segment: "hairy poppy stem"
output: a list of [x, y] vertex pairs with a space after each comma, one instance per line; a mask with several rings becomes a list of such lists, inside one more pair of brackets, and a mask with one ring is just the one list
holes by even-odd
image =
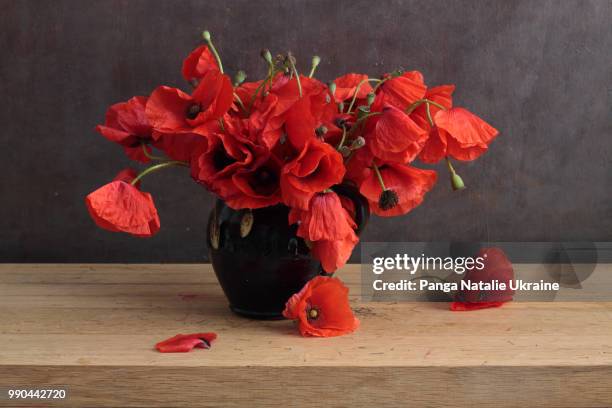
[[202, 35], [210, 50], [213, 54], [216, 60], [219, 67], [220, 72], [223, 74], [224, 72], [221, 60], [219, 55], [215, 47], [212, 42], [210, 33], [208, 30], [204, 30], [206, 31], [203, 31]]
[[363, 80], [359, 82], [355, 89], [355, 91], [347, 112], [348, 113], [350, 114], [353, 107], [356, 101], [357, 96], [360, 89], [363, 84], [367, 82], [375, 82], [380, 83], [383, 81], [378, 79], [373, 78], [369, 78]]
[[247, 111], [241, 99], [238, 94], [234, 92], [233, 95], [236, 100], [237, 103], [240, 107], [244, 113], [247, 113]]
[[376, 166], [373, 162], [372, 166], [372, 170], [373, 169], [377, 177], [383, 191], [387, 190], [383, 179], [379, 169], [378, 166]]
[[300, 78], [294, 62], [294, 58], [291, 53], [287, 53], [287, 60], [289, 64], [291, 70], [295, 76], [297, 81], [298, 89], [300, 99], [303, 95], [302, 92], [302, 88]]
[[147, 145], [145, 142], [141, 142], [141, 145], [143, 149], [143, 154], [148, 158], [152, 160], [163, 161], [169, 160], [167, 158], [153, 155], [149, 153], [147, 149]]
[[346, 140], [346, 134], [347, 136], [346, 127], [343, 125], [342, 127], [343, 131], [341, 140], [338, 145], [337, 148], [337, 150], [340, 150], [343, 146]]
[[428, 103], [426, 103], [426, 112], [427, 118], [429, 122], [430, 126], [434, 127], [434, 122], [431, 113], [430, 104]]
[[409, 114], [413, 112], [417, 107], [426, 102], [427, 106], [432, 105], [437, 107], [442, 110], [446, 110], [446, 107], [438, 103], [428, 99], [424, 98], [425, 99], [420, 99], [416, 101], [406, 108], [405, 113]]
[[379, 81], [375, 87], [374, 88], [372, 92], [375, 93], [382, 84], [383, 84], [390, 79], [392, 78], [390, 76]]
[[166, 162], [155, 165], [147, 168], [140, 173], [132, 180], [131, 185], [135, 185], [145, 176], [149, 174], [170, 166], [182, 166], [189, 167], [189, 163], [181, 161], [166, 161]]

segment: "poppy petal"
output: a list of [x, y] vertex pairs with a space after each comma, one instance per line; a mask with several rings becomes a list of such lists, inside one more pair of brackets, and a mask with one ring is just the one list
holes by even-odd
[[155, 346], [158, 351], [163, 353], [188, 352], [195, 348], [202, 348], [209, 349], [217, 337], [216, 333], [194, 333], [185, 335], [179, 334], [163, 341], [157, 343]]

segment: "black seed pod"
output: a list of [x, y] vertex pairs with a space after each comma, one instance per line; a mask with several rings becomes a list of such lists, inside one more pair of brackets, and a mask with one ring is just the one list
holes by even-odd
[[397, 206], [399, 199], [397, 193], [393, 190], [387, 189], [389, 190], [384, 190], [381, 194], [379, 198], [379, 207], [384, 211], [389, 210]]

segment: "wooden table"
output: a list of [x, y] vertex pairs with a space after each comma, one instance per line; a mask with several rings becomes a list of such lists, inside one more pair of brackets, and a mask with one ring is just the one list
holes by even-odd
[[[323, 339], [301, 338], [291, 321], [259, 322], [244, 319], [231, 314], [209, 265], [6, 265], [0, 266], [0, 389], [15, 386], [34, 388], [60, 386], [68, 388], [68, 400], [18, 403], [0, 398], [0, 406], [125, 407], [263, 406], [268, 407], [320, 406], [331, 407], [367, 406], [496, 407], [612, 407], [612, 303], [516, 303], [497, 309], [458, 313], [450, 312], [447, 304], [421, 303], [360, 303], [359, 298], [359, 268], [352, 265], [337, 273], [351, 288], [352, 304], [363, 325], [354, 335]], [[155, 343], [176, 334], [214, 330], [220, 337], [211, 350], [197, 350], [183, 354], [160, 354], [152, 348]]]

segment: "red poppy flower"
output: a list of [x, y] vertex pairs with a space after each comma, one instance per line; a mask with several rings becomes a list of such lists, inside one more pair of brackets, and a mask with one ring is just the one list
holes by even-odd
[[226, 195], [225, 200], [228, 206], [235, 209], [241, 209], [246, 208], [255, 209], [275, 205], [281, 201], [280, 183], [279, 185], [281, 165], [281, 161], [271, 154], [267, 153], [258, 157], [251, 167], [238, 170], [234, 173], [231, 180], [235, 188]]
[[302, 336], [328, 337], [344, 335], [355, 331], [359, 326], [359, 321], [352, 312], [348, 299], [348, 289], [338, 278], [324, 277], [319, 276], [314, 278], [305, 285], [300, 292], [294, 295], [288, 300], [283, 314], [286, 318], [298, 321], [298, 327]]
[[286, 132], [289, 143], [300, 151], [308, 141], [318, 137], [322, 139], [327, 131], [332, 125], [332, 121], [337, 112], [337, 106], [332, 102], [327, 89], [324, 84], [319, 81], [304, 77], [303, 82], [302, 97], [299, 97], [299, 92], [294, 96], [298, 97], [294, 99], [292, 94], [285, 91], [292, 90], [293, 80], [285, 86], [279, 94], [279, 104], [291, 104], [284, 115], [284, 128]]
[[428, 163], [436, 163], [447, 155], [459, 160], [470, 161], [475, 159], [485, 152], [493, 139], [498, 135], [498, 131], [480, 118], [463, 108], [456, 107], [448, 110], [440, 110], [435, 114], [434, 119], [435, 128], [431, 130], [430, 138], [419, 156], [422, 161]]
[[219, 71], [209, 70], [202, 78], [197, 88], [189, 95], [178, 89], [165, 86], [158, 87], [150, 96], [146, 106], [146, 114], [155, 130], [164, 133], [189, 132], [194, 128], [207, 122], [221, 118], [229, 109], [233, 102], [233, 89], [230, 79]]
[[373, 91], [372, 87], [367, 80], [368, 76], [364, 74], [349, 73], [334, 80], [336, 87], [334, 95], [334, 100], [338, 103], [342, 102], [346, 100], [352, 99], [355, 94], [357, 87], [362, 81], [367, 81], [362, 83], [357, 92], [357, 99], [363, 99], [367, 97], [367, 95]]
[[138, 237], [149, 237], [156, 234], [160, 226], [159, 218], [151, 194], [140, 191], [137, 187], [130, 184], [133, 173], [125, 170], [118, 174], [115, 180], [101, 187], [88, 195], [85, 200], [90, 215], [97, 225], [104, 229], [115, 232], [125, 232]]
[[332, 272], [345, 265], [358, 241], [355, 231], [356, 225], [350, 214], [343, 206], [339, 196], [333, 192], [315, 194], [309, 203], [309, 207], [307, 211], [292, 208], [289, 215], [289, 224], [298, 224], [297, 235], [311, 242], [312, 255], [321, 262], [323, 269], [327, 272]]
[[514, 292], [509, 286], [510, 281], [514, 279], [514, 273], [512, 264], [501, 249], [493, 247], [491, 248], [485, 248], [479, 251], [476, 258], [482, 258], [484, 266], [481, 270], [476, 265], [465, 272], [463, 279], [468, 280], [473, 283], [483, 282], [488, 283], [495, 281], [506, 284], [507, 290], [501, 290], [483, 291], [477, 290], [462, 290], [456, 293], [456, 302], [451, 305], [451, 310], [473, 310], [491, 307], [497, 307], [504, 303], [512, 300]]
[[428, 136], [427, 131], [420, 127], [405, 112], [393, 107], [387, 107], [382, 110], [382, 114], [372, 117], [368, 122], [368, 130], [366, 136], [366, 144], [374, 155], [378, 158], [385, 161], [401, 163], [407, 163], [413, 161], [420, 152], [427, 141]]
[[333, 185], [341, 182], [345, 173], [342, 156], [331, 145], [312, 138], [304, 147], [296, 158], [283, 167], [281, 175], [281, 185], [283, 201], [288, 206], [307, 210], [311, 198], [317, 193], [329, 188]]
[[191, 52], [188, 57], [184, 61], [182, 67], [182, 74], [185, 80], [189, 82], [195, 81], [199, 81], [208, 71], [212, 70], [219, 71], [219, 68], [216, 59], [210, 50], [207, 45], [202, 45]]
[[[148, 162], [149, 160], [143, 152], [142, 142], [149, 143], [152, 137], [152, 129], [145, 113], [145, 107], [147, 102], [147, 98], [142, 96], [136, 96], [125, 102], [118, 103], [113, 105], [107, 110], [105, 124], [96, 126], [96, 130], [106, 138], [111, 141], [120, 144], [129, 158], [140, 162]], [[152, 150], [147, 146], [149, 152]]]
[[393, 216], [405, 214], [422, 203], [426, 193], [431, 190], [437, 179], [436, 171], [419, 169], [411, 166], [391, 163], [378, 167], [383, 179], [387, 191], [392, 191], [395, 195], [396, 202], [393, 207], [383, 211], [380, 205], [381, 195], [383, 194], [383, 190], [374, 171], [370, 171], [368, 175], [363, 181], [360, 186], [360, 191], [362, 195], [368, 199], [371, 211], [380, 216]]
[[426, 88], [422, 74], [417, 71], [406, 72], [401, 75], [387, 80], [380, 86], [376, 102], [386, 105], [391, 105], [403, 111], [412, 104], [425, 96], [427, 88]]
[[155, 346], [158, 351], [164, 353], [184, 352], [188, 352], [195, 348], [200, 348], [209, 349], [217, 337], [216, 333], [195, 333], [186, 335], [180, 334], [158, 343]]
[[208, 142], [206, 148], [195, 152], [191, 164], [191, 172], [192, 178], [225, 200], [237, 192], [232, 176], [239, 170], [250, 169], [256, 157], [262, 156], [267, 149], [256, 145], [242, 136], [228, 133], [211, 133], [208, 137]]
[[[447, 109], [452, 108], [452, 95], [455, 89], [455, 85], [443, 85], [441, 86], [433, 87], [426, 90], [425, 98], [443, 106]], [[421, 104], [410, 115], [418, 126], [429, 131], [431, 126], [427, 117], [426, 104]], [[430, 103], [429, 107], [432, 118], [440, 109], [440, 108]]]

